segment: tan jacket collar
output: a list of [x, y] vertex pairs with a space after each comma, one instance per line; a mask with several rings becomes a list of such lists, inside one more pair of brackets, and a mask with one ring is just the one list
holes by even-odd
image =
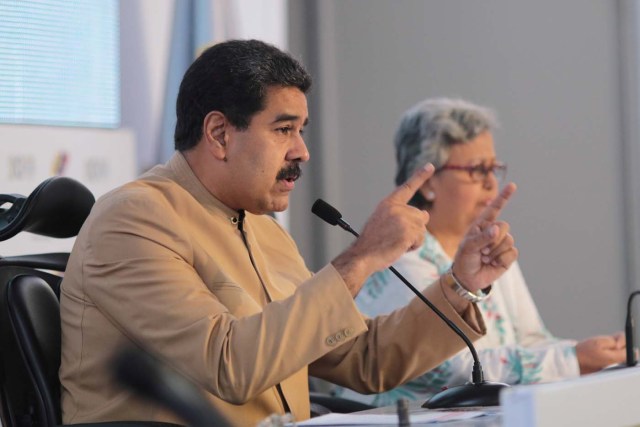
[[164, 167], [169, 171], [176, 183], [177, 183], [187, 191], [194, 196], [197, 201], [208, 209], [220, 210], [230, 219], [238, 217], [238, 212], [228, 207], [210, 193], [200, 181], [191, 168], [181, 152], [176, 151]]

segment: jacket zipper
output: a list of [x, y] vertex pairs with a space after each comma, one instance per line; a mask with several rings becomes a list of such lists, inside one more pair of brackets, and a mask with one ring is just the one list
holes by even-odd
[[[237, 212], [239, 213], [237, 224], [239, 230], [244, 244], [248, 252], [251, 263], [256, 273], [265, 293], [268, 302], [271, 302], [271, 299], [266, 287], [265, 283], [258, 269], [253, 256], [249, 245], [247, 239], [244, 229], [244, 225], [245, 211], [241, 210]], [[290, 408], [285, 397], [279, 382], [276, 387], [284, 408], [285, 412], [291, 412]]]

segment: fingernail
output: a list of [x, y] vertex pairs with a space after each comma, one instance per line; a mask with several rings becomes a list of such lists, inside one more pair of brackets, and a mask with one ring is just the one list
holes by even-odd
[[484, 264], [489, 264], [489, 263], [491, 259], [487, 256], [483, 256], [482, 255], [481, 260]]
[[487, 255], [490, 253], [490, 248], [488, 247], [486, 247], [481, 250], [481, 252], [482, 254]]
[[427, 163], [424, 167], [423, 169], [428, 172], [431, 172], [434, 168], [434, 167], [431, 163]]
[[493, 225], [489, 227], [485, 230], [487, 236], [492, 238], [495, 237], [495, 236], [497, 232], [496, 227]]

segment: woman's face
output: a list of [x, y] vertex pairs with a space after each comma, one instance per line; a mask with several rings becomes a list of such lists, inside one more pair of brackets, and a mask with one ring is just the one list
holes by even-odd
[[[445, 169], [439, 171], [420, 188], [424, 197], [429, 200], [428, 193], [432, 192], [433, 198], [428, 229], [433, 233], [444, 233], [456, 235], [460, 237], [464, 235], [471, 224], [485, 207], [496, 197], [499, 189], [496, 176], [491, 172], [479, 179], [473, 179], [468, 170], [460, 169]], [[452, 145], [446, 166], [454, 166], [471, 167], [481, 165], [489, 167], [496, 162], [496, 156], [492, 134], [488, 131], [479, 135], [474, 139], [464, 143]]]

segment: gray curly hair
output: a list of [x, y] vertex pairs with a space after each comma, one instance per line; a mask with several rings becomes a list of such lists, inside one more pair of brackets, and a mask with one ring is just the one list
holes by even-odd
[[[492, 110], [461, 99], [436, 98], [425, 100], [414, 106], [403, 114], [394, 139], [394, 144], [396, 151], [397, 171], [395, 181], [397, 185], [401, 185], [420, 167], [428, 163], [432, 163], [436, 170], [448, 161], [451, 145], [466, 143], [486, 131], [491, 131], [498, 126], [495, 114]], [[409, 203], [422, 209], [431, 207], [431, 203], [426, 200], [418, 191]]]

